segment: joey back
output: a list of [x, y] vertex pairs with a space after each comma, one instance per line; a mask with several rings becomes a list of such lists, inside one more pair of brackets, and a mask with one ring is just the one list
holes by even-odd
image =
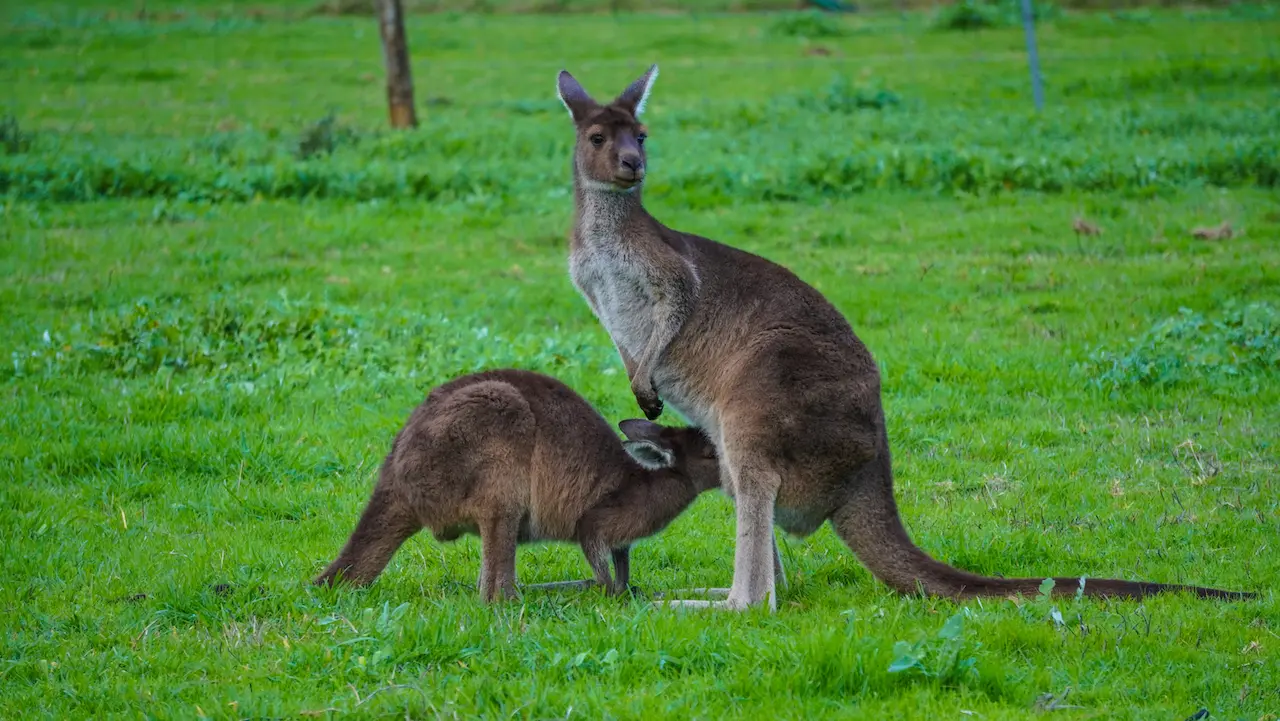
[[[719, 454], [723, 490], [734, 499], [736, 522], [733, 581], [725, 600], [710, 605], [738, 610], [763, 602], [776, 609], [775, 572], [780, 570], [772, 524], [803, 538], [827, 521], [866, 567], [883, 582], [900, 592], [959, 597], [1037, 593], [1042, 578], [992, 578], [959, 570], [933, 559], [912, 542], [901, 522], [894, 497], [890, 451], [881, 399], [881, 379], [875, 360], [840, 312], [820, 293], [780, 264], [707, 238], [669, 228], [648, 213], [642, 203], [648, 130], [639, 120], [658, 72], [656, 64], [612, 101], [600, 104], [565, 70], [558, 75], [558, 94], [573, 120], [576, 136], [572, 163], [575, 205], [568, 264], [572, 281], [609, 334], [626, 369], [638, 405], [650, 420], [661, 415], [665, 402], [709, 435]], [[1164, 591], [1186, 590], [1208, 598], [1247, 598], [1250, 594], [1195, 587], [1091, 578], [1083, 591], [1088, 595], [1138, 597]], [[1058, 578], [1055, 593], [1074, 593], [1079, 578]], [[675, 601], [687, 605], [709, 605], [704, 602]]]

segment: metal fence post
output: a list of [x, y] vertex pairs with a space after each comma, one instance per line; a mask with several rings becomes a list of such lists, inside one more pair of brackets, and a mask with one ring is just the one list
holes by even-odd
[[1038, 112], [1043, 109], [1044, 99], [1043, 85], [1038, 55], [1034, 24], [1033, 0], [1021, 0], [1022, 15], [1035, 105]]

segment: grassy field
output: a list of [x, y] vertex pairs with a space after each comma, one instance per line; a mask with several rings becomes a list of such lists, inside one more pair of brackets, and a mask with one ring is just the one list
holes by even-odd
[[[1055, 15], [1040, 26], [1049, 104], [1032, 112], [1019, 28], [950, 33], [934, 15], [413, 16], [410, 26], [422, 127], [400, 135], [385, 131], [376, 25], [359, 17], [302, 16], [299, 5], [149, 5], [151, 19], [90, 1], [0, 9], [0, 196], [1, 472], [0, 717], [423, 718], [1148, 718], [1273, 719], [1280, 710], [1280, 412], [1280, 23], [1272, 6]], [[612, 95], [655, 60], [663, 66], [648, 113], [653, 168], [646, 202], [666, 222], [782, 261], [838, 304], [881, 363], [902, 515], [918, 543], [938, 558], [985, 574], [1118, 576], [1262, 592], [1258, 602], [985, 600], [963, 603], [896, 596], [874, 580], [829, 530], [783, 545], [791, 582], [775, 615], [678, 613], [593, 592], [527, 592], [522, 601], [487, 608], [476, 599], [479, 542], [412, 539], [371, 588], [317, 591], [307, 585], [349, 534], [394, 433], [432, 385], [483, 367], [518, 366], [553, 373], [581, 391], [611, 420], [638, 416], [612, 345], [566, 277], [571, 125], [553, 94], [554, 73], [566, 66], [598, 96]], [[716, 493], [634, 551], [634, 579], [648, 590], [729, 583], [732, 575], [732, 507]], [[577, 548], [548, 544], [520, 550], [522, 583], [587, 577]], [[1191, 230], [1229, 221], [1230, 239], [1197, 240]], [[1076, 215], [1102, 226], [1102, 235], [1075, 235]]]

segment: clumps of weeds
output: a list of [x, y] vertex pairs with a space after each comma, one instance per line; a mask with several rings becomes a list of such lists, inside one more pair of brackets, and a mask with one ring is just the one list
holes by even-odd
[[846, 76], [838, 75], [829, 83], [824, 92], [806, 97], [800, 101], [803, 106], [827, 112], [842, 113], [851, 113], [861, 110], [881, 110], [900, 105], [902, 101], [897, 94], [876, 83], [858, 84]]
[[1100, 19], [1107, 20], [1111, 20], [1128, 23], [1146, 24], [1154, 21], [1154, 15], [1149, 8], [1121, 9], [1113, 13], [1104, 13], [1100, 14]]
[[[322, 0], [305, 12], [310, 15], [335, 16], [339, 17], [356, 16], [374, 17], [378, 11], [378, 0]], [[409, 13], [439, 10], [440, 3], [427, 0], [403, 0], [402, 7], [404, 12]], [[473, 7], [472, 10], [480, 10], [482, 7]], [[476, 5], [482, 4], [477, 0]]]
[[950, 5], [944, 6], [933, 18], [933, 27], [938, 30], [967, 31], [1003, 26], [1003, 18], [995, 5], [983, 0], [960, 0]]
[[[968, 31], [1013, 26], [1021, 23], [1021, 5], [1019, 0], [960, 0], [941, 9], [933, 16], [932, 27], [937, 30], [948, 31]], [[1056, 4], [1044, 1], [1038, 1], [1033, 4], [1033, 18], [1038, 22], [1060, 17], [1061, 11]]]
[[163, 369], [170, 372], [201, 370], [213, 372], [251, 371], [287, 360], [322, 359], [343, 353], [353, 342], [350, 331], [357, 322], [348, 310], [321, 304], [291, 302], [287, 299], [258, 303], [239, 301], [224, 295], [216, 295], [203, 304], [143, 298], [118, 311], [93, 314], [89, 324], [77, 324], [70, 339], [46, 332], [39, 346], [25, 353], [13, 355], [15, 368], [58, 367], [79, 372], [102, 372], [127, 377], [154, 373]]
[[497, 107], [512, 114], [525, 116], [546, 115], [552, 115], [563, 111], [563, 107], [558, 100], [516, 100], [498, 103]]
[[13, 42], [16, 46], [34, 50], [42, 50], [57, 47], [62, 41], [62, 34], [60, 30], [56, 28], [37, 28], [27, 32], [22, 32], [10, 37], [10, 42]]
[[1248, 3], [1242, 2], [1229, 4], [1226, 8], [1227, 16], [1235, 18], [1249, 20], [1260, 20], [1271, 21], [1280, 17], [1280, 9], [1272, 3]]
[[195, 219], [195, 215], [187, 210], [186, 204], [168, 199], [162, 199], [153, 206], [147, 220], [153, 225], [168, 225], [189, 222]]
[[0, 145], [4, 150], [6, 154], [14, 155], [25, 152], [31, 148], [32, 136], [22, 130], [16, 117], [12, 115], [7, 115], [0, 119]]
[[965, 637], [964, 626], [967, 610], [963, 610], [951, 616], [934, 636], [912, 643], [900, 640], [894, 644], [893, 659], [888, 668], [889, 673], [930, 678], [945, 685], [955, 685], [971, 679], [977, 675], [977, 651], [982, 645], [977, 642], [971, 642]]
[[824, 12], [817, 10], [809, 10], [801, 12], [786, 13], [779, 16], [768, 28], [769, 34], [777, 36], [809, 39], [838, 37], [846, 34], [844, 29], [839, 22]]
[[583, 334], [567, 334], [551, 338], [529, 332], [508, 336], [491, 335], [488, 327], [470, 317], [453, 318], [403, 311], [364, 312], [320, 300], [290, 298], [282, 291], [276, 298], [254, 299], [223, 291], [197, 300], [179, 297], [138, 299], [119, 309], [93, 312], [44, 331], [34, 343], [12, 352], [9, 365], [0, 367], [0, 379], [37, 375], [60, 377], [99, 374], [124, 378], [181, 374], [251, 385], [261, 379], [308, 378], [321, 371], [369, 377], [414, 377], [425, 367], [451, 367], [463, 372], [519, 363], [551, 373], [584, 364], [606, 365], [611, 359]]
[[340, 145], [355, 144], [358, 140], [358, 135], [354, 130], [339, 123], [335, 114], [331, 112], [305, 128], [298, 139], [295, 154], [298, 159], [306, 160], [321, 155], [330, 156]]
[[1202, 90], [1215, 87], [1225, 87], [1237, 90], [1248, 87], [1269, 88], [1280, 82], [1280, 64], [1273, 58], [1264, 58], [1253, 62], [1236, 65], [1201, 59], [1174, 62], [1151, 68], [1142, 68], [1111, 76], [1104, 76], [1091, 83], [1087, 80], [1078, 81], [1064, 88], [1064, 92], [1074, 93], [1109, 84], [1118, 90], [1131, 93], [1194, 87]]
[[200, 139], [195, 146], [196, 152], [204, 155], [216, 161], [224, 161], [233, 155], [237, 144], [236, 137], [232, 132], [219, 131], [210, 136]]
[[1107, 389], [1135, 386], [1163, 387], [1193, 380], [1216, 380], [1253, 374], [1272, 374], [1280, 372], [1280, 309], [1264, 301], [1243, 305], [1229, 304], [1219, 313], [1212, 317], [1184, 308], [1175, 316], [1159, 321], [1141, 336], [1131, 340], [1129, 349], [1119, 352], [1100, 350], [1090, 356], [1085, 366], [1094, 386]]
[[311, 10], [311, 14], [316, 15], [343, 16], [374, 16], [377, 11], [377, 0], [325, 0], [315, 5]]

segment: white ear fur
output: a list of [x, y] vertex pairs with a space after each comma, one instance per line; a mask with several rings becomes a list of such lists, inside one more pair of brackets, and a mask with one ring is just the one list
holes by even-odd
[[643, 112], [654, 83], [659, 73], [657, 64], [654, 64], [648, 74], [645, 86], [641, 97], [637, 103], [634, 115], [638, 118]]
[[658, 470], [672, 467], [675, 463], [675, 457], [671, 450], [650, 441], [641, 440], [637, 441], [630, 440], [622, 442], [624, 449], [643, 467], [649, 470]]

